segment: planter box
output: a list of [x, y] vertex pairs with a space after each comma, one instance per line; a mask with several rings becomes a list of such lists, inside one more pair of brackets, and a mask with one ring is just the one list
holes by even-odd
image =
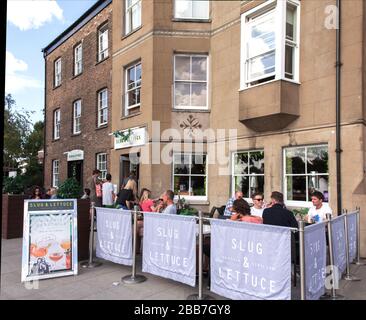
[[[14, 195], [2, 194], [2, 237], [5, 239], [21, 238], [23, 235], [24, 201], [27, 197], [24, 195]], [[77, 199], [78, 215], [78, 219], [77, 223], [78, 229], [78, 260], [80, 261], [88, 259], [89, 241], [90, 220], [89, 218], [90, 200], [85, 200]]]
[[16, 195], [2, 194], [2, 237], [5, 239], [9, 239], [18, 238], [22, 237], [23, 233], [23, 220], [24, 210], [23, 212], [24, 204], [24, 200], [28, 198], [24, 195]]

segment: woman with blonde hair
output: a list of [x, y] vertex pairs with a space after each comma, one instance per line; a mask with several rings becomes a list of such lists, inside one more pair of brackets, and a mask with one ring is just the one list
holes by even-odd
[[135, 200], [134, 191], [135, 185], [135, 181], [133, 180], [128, 180], [128, 181], [125, 186], [121, 185], [121, 189], [117, 196], [116, 207], [119, 208], [126, 210], [131, 209], [133, 208], [133, 204]]
[[145, 188], [143, 188], [141, 192], [139, 205], [140, 205], [142, 211], [147, 212], [153, 212], [155, 208], [154, 207], [154, 202], [151, 198], [151, 192], [149, 189]]

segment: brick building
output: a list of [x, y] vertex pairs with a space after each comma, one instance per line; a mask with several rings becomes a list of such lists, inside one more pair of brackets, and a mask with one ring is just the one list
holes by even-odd
[[112, 11], [111, 0], [97, 2], [74, 23], [48, 45], [43, 50], [45, 61], [46, 88], [45, 107], [46, 113], [44, 182], [46, 187], [57, 186], [69, 177], [75, 176], [84, 187], [87, 179], [92, 174], [92, 170], [98, 167], [104, 176], [109, 168], [110, 141], [111, 101], [111, 67]]

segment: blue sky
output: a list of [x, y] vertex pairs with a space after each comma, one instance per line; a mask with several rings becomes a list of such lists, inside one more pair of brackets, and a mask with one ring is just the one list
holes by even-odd
[[31, 118], [32, 123], [43, 119], [44, 97], [44, 59], [41, 50], [46, 46], [69, 26], [98, 0], [42, 0], [38, 1], [30, 0], [8, 0], [7, 11], [6, 65], [6, 94], [11, 93], [19, 108], [23, 107], [26, 111], [35, 111]]

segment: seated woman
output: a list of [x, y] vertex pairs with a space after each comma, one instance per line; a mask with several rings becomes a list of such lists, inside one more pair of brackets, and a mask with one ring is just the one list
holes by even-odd
[[247, 222], [249, 223], [253, 223], [262, 224], [264, 220], [260, 217], [251, 215], [251, 212], [249, 204], [243, 199], [238, 199], [233, 202], [233, 213], [230, 218], [230, 220]]
[[151, 191], [145, 188], [143, 188], [140, 195], [140, 200], [139, 204], [143, 212], [151, 212], [155, 211], [154, 202], [151, 198]]

